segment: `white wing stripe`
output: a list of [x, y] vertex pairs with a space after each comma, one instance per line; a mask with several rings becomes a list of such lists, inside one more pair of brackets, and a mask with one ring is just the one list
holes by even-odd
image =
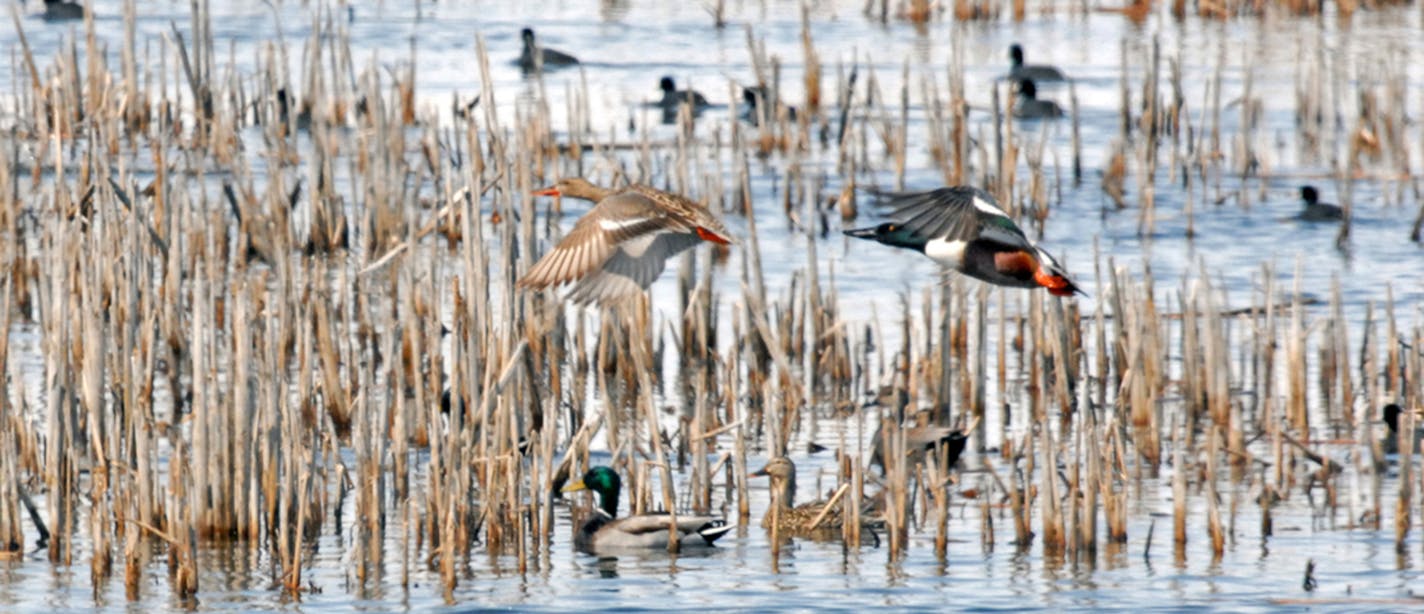
[[994, 216], [1007, 217], [1003, 210], [992, 203], [981, 198], [977, 194], [972, 197], [973, 206], [980, 211]]
[[615, 219], [609, 218], [600, 219], [598, 222], [601, 229], [609, 232], [613, 232], [646, 223], [650, 218], [639, 217], [637, 218]]

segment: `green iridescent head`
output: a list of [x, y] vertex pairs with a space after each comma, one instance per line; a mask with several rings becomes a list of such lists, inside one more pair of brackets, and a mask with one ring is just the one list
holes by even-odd
[[600, 501], [600, 507], [611, 516], [616, 516], [621, 488], [621, 479], [617, 472], [606, 466], [598, 466], [590, 469], [585, 473], [581, 480], [568, 485], [561, 490], [565, 492], [572, 492], [586, 489], [598, 493]]

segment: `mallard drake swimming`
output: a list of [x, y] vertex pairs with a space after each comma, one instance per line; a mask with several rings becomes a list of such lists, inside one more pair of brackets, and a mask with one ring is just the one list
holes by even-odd
[[1021, 79], [1016, 82], [1017, 93], [1012, 111], [1015, 118], [1022, 119], [1050, 119], [1062, 117], [1064, 113], [1057, 103], [1049, 100], [1040, 100], [1036, 98], [1037, 90], [1035, 82], [1030, 79]]
[[1039, 82], [1048, 82], [1065, 81], [1066, 77], [1063, 72], [1054, 66], [1044, 65], [1025, 65], [1023, 48], [1015, 42], [1009, 49], [1009, 55], [1011, 62], [1011, 67], [1008, 77], [1013, 80], [1020, 80], [1027, 79]]
[[700, 93], [692, 89], [680, 90], [676, 88], [674, 79], [670, 76], [663, 76], [658, 84], [663, 96], [657, 104], [667, 110], [675, 111], [681, 104], [691, 104], [695, 111], [711, 106], [708, 100]]
[[1056, 296], [1068, 296], [1081, 291], [1052, 256], [1027, 238], [1019, 227], [999, 208], [991, 195], [980, 189], [967, 186], [954, 186], [923, 192], [893, 195], [889, 203], [894, 221], [867, 228], [845, 230], [847, 235], [921, 252], [948, 268], [983, 281], [1003, 286], [1033, 288], [1041, 286]]
[[[1383, 450], [1387, 454], [1399, 454], [1399, 438], [1400, 418], [1404, 411], [1399, 404], [1391, 403], [1385, 406], [1382, 411], [1382, 417], [1388, 428], [1388, 432], [1381, 441]], [[1419, 425], [1417, 420], [1414, 429], [1414, 438], [1413, 451], [1417, 453], [1421, 452], [1421, 445], [1424, 445], [1424, 425]]]
[[595, 303], [608, 306], [630, 299], [648, 288], [663, 271], [667, 259], [703, 241], [726, 245], [735, 242], [721, 221], [703, 206], [684, 197], [638, 184], [612, 189], [596, 186], [581, 178], [567, 178], [535, 195], [560, 195], [593, 201], [597, 203], [552, 250], [543, 256], [518, 282], [518, 287], [538, 289], [577, 281], [567, 298], [579, 304]]
[[542, 48], [537, 45], [533, 29], [525, 27], [521, 30], [522, 46], [521, 54], [517, 62], [521, 69], [526, 72], [534, 72], [544, 69], [555, 69], [579, 64], [579, 60], [573, 56], [553, 49]]
[[[770, 459], [764, 467], [752, 473], [750, 477], [769, 477], [774, 502], [763, 517], [762, 524], [763, 528], [771, 528], [774, 517], [780, 530], [792, 535], [839, 532], [847, 518], [843, 515], [844, 498], [827, 512], [828, 501], [821, 500], [795, 505], [794, 500], [796, 488], [796, 466], [789, 458], [780, 456]], [[861, 509], [861, 526], [874, 528], [883, 524], [871, 501], [864, 500]]]
[[[586, 489], [598, 494], [599, 504], [576, 531], [574, 543], [579, 550], [590, 553], [624, 550], [665, 550], [669, 549], [671, 524], [667, 513], [642, 514], [623, 518], [616, 518], [621, 489], [621, 479], [615, 470], [605, 466], [598, 466], [587, 470], [582, 479], [564, 487], [561, 491], [567, 493]], [[676, 520], [679, 549], [708, 547], [734, 527], [717, 517], [679, 514]]]
[[1300, 188], [1301, 197], [1303, 201], [1303, 208], [1296, 218], [1303, 221], [1334, 221], [1343, 219], [1343, 211], [1341, 207], [1333, 204], [1319, 202], [1319, 193], [1314, 186], [1307, 185]]

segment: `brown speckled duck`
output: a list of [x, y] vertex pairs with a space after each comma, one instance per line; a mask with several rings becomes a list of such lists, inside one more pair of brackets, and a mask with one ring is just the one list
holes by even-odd
[[636, 184], [619, 189], [602, 188], [580, 178], [568, 178], [535, 194], [566, 196], [593, 201], [597, 203], [552, 250], [543, 256], [518, 282], [520, 288], [537, 289], [575, 283], [568, 299], [580, 304], [614, 305], [640, 295], [663, 272], [667, 259], [704, 241], [719, 244], [731, 244], [735, 241], [720, 220], [703, 206], [679, 195]]

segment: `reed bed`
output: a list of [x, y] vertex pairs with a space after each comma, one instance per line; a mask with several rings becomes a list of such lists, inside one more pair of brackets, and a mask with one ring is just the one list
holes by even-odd
[[[393, 70], [358, 64], [342, 20], [317, 10], [310, 39], [272, 43], [254, 75], [228, 66], [200, 0], [188, 25], [150, 50], [139, 49], [129, 1], [119, 68], [111, 66], [88, 21], [85, 40], [46, 64], [24, 52], [28, 77], [0, 154], [1, 327], [35, 334], [43, 372], [19, 373], [8, 334], [0, 342], [13, 391], [0, 397], [0, 549], [8, 559], [42, 546], [52, 565], [88, 564], [96, 590], [122, 569], [128, 599], [139, 600], [160, 575], [178, 597], [201, 596], [201, 552], [223, 547], [262, 556], [278, 589], [298, 598], [310, 590], [311, 544], [323, 533], [349, 534], [352, 585], [404, 584], [420, 569], [437, 574], [449, 600], [474, 556], [503, 556], [521, 571], [548, 568], [564, 509], [557, 491], [602, 449], [627, 478], [629, 509], [726, 513], [741, 525], [763, 512], [747, 482], [749, 458], [786, 454], [808, 440], [837, 448], [832, 489], [847, 502], [882, 493], [884, 530], [862, 527], [857, 505], [840, 535], [849, 548], [874, 549], [861, 532], [883, 531], [885, 557], [898, 561], [927, 534], [939, 559], [959, 540], [1040, 550], [1050, 560], [1084, 560], [1153, 538], [1128, 532], [1142, 483], [1170, 473], [1176, 557], [1195, 539], [1221, 558], [1243, 506], [1258, 505], [1264, 535], [1280, 502], [1303, 497], [1340, 527], [1393, 525], [1400, 549], [1412, 540], [1415, 471], [1402, 438], [1397, 493], [1382, 493], [1385, 466], [1373, 425], [1381, 398], [1420, 409], [1424, 331], [1412, 306], [1371, 305], [1363, 324], [1346, 318], [1338, 286], [1321, 309], [1269, 263], [1249, 296], [1230, 296], [1208, 269], [1167, 281], [1099, 254], [1068, 259], [1095, 292], [1090, 302], [987, 286], [959, 277], [884, 299], [894, 312], [853, 320], [828, 259], [837, 225], [857, 218], [857, 186], [903, 185], [913, 115], [923, 112], [935, 148], [930, 154], [947, 182], [987, 186], [1032, 235], [1042, 236], [1058, 194], [1054, 134], [1016, 127], [995, 91], [991, 124], [969, 119], [962, 65], [916, 81], [906, 65], [898, 92], [884, 89], [873, 65], [822, 64], [808, 20], [802, 31], [805, 100], [787, 101], [778, 68], [748, 29], [750, 60], [772, 103], [755, 128], [682, 115], [672, 142], [655, 142], [646, 129], [625, 143], [596, 132], [579, 103], [557, 113], [539, 101], [519, 104], [514, 122], [500, 117], [484, 39], [476, 41], [480, 105], [455, 114], [421, 104], [416, 49]], [[675, 264], [676, 303], [595, 312], [513, 286], [571, 217], [531, 191], [567, 175], [654, 184], [708, 203], [744, 228], [740, 257], [700, 249]], [[1260, 178], [1248, 75], [1235, 134], [1223, 134], [1221, 79], [1213, 79], [1200, 109], [1156, 43], [1144, 66], [1131, 66], [1124, 46], [1120, 133], [1102, 187], [1117, 207], [1137, 206], [1142, 236], [1152, 236], [1162, 175], [1188, 186], [1188, 203]], [[1351, 151], [1345, 173], [1410, 172], [1400, 78], [1364, 86], [1350, 145], [1313, 120], [1301, 126], [1309, 146]], [[961, 466], [908, 454], [906, 433], [919, 409], [933, 424], [979, 424]], [[762, 229], [785, 226], [805, 245], [804, 261], [782, 288], [766, 281]], [[1299, 113], [1315, 119], [1323, 106], [1340, 79], [1310, 72], [1300, 86]], [[753, 206], [752, 165], [774, 159], [780, 206]], [[1215, 2], [1198, 9], [1222, 19], [1304, 3]], [[996, 18], [997, 12], [960, 1], [954, 18]], [[932, 19], [931, 3], [909, 2], [905, 19]], [[1071, 179], [1082, 177], [1075, 109]], [[136, 57], [152, 52], [164, 60], [139, 74]], [[885, 456], [869, 464], [877, 425]], [[301, 74], [287, 75], [286, 56], [303, 57]], [[1384, 135], [1377, 155], [1360, 134]], [[14, 156], [20, 146], [35, 151], [32, 165]], [[892, 15], [886, 3], [869, 3], [867, 13]], [[589, 100], [584, 77], [573, 100]]]

